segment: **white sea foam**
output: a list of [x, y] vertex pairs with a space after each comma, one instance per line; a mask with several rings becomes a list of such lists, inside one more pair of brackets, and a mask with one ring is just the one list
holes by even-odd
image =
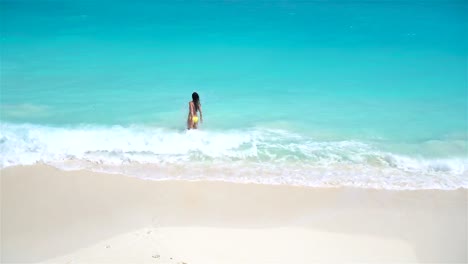
[[85, 169], [113, 173], [121, 173], [133, 176], [157, 180], [171, 179], [208, 180], [218, 180], [272, 184], [286, 184], [310, 186], [349, 186], [394, 189], [443, 189], [468, 188], [467, 157], [437, 158], [427, 158], [404, 155], [382, 151], [368, 143], [356, 141], [336, 141], [320, 142], [307, 137], [281, 130], [258, 129], [222, 131], [178, 131], [138, 126], [127, 127], [115, 126], [109, 127], [84, 125], [76, 127], [55, 127], [24, 124], [1, 123], [0, 135], [1, 167], [42, 163], [48, 164], [64, 169]]

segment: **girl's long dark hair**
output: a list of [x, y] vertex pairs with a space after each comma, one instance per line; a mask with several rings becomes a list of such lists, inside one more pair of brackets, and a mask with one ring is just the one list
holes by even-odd
[[194, 103], [195, 108], [195, 112], [199, 111], [200, 105], [200, 101], [199, 96], [197, 92], [194, 92], [192, 95], [192, 99]]

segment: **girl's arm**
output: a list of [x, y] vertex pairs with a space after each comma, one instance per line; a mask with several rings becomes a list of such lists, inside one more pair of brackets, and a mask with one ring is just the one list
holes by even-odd
[[189, 111], [187, 121], [187, 129], [191, 129], [192, 127], [192, 110], [190, 102], [189, 103]]
[[199, 105], [200, 118], [200, 122], [203, 122], [203, 118], [201, 105]]

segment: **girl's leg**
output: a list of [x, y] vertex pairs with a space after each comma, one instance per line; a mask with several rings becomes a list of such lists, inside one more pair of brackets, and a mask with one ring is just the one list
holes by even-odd
[[187, 129], [189, 129], [189, 130], [193, 128], [193, 123], [189, 115], [187, 122]]

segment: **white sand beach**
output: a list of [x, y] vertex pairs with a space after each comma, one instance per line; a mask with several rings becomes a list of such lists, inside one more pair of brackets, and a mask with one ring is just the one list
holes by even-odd
[[186, 263], [190, 264], [227, 263], [311, 263], [315, 262], [402, 263], [467, 263], [467, 190], [442, 191], [438, 190], [394, 191], [346, 188], [313, 188], [216, 182], [152, 181], [123, 176], [79, 171], [66, 172], [44, 165], [5, 168], [1, 172], [1, 263]]

